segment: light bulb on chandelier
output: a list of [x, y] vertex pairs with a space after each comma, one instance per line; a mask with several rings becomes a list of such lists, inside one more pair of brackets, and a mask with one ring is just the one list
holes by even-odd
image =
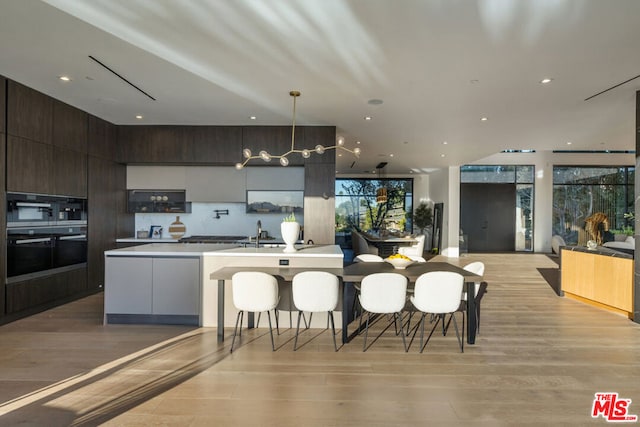
[[293, 97], [293, 114], [291, 138], [291, 146], [290, 150], [280, 155], [272, 155], [265, 150], [261, 150], [258, 155], [254, 155], [250, 149], [246, 148], [242, 150], [244, 161], [235, 164], [236, 169], [241, 170], [251, 159], [261, 159], [266, 162], [269, 162], [273, 159], [279, 159], [281, 166], [288, 166], [290, 161], [287, 156], [293, 153], [299, 153], [305, 159], [310, 158], [313, 152], [320, 155], [324, 154], [327, 150], [336, 149], [340, 149], [352, 153], [357, 157], [361, 154], [361, 150], [358, 146], [352, 150], [345, 147], [345, 140], [343, 136], [338, 137], [336, 145], [326, 147], [320, 144], [316, 145], [313, 149], [304, 149], [300, 150], [295, 148], [295, 135], [296, 113], [296, 98], [301, 95], [299, 91], [291, 91], [289, 96]]

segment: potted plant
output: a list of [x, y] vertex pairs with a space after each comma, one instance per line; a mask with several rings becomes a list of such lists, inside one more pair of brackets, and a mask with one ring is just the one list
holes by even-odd
[[414, 226], [419, 230], [421, 234], [424, 234], [424, 230], [429, 226], [432, 225], [433, 217], [432, 209], [425, 202], [421, 202], [418, 206], [414, 211], [413, 218]]
[[282, 238], [286, 245], [286, 246], [283, 252], [296, 252], [295, 244], [298, 238], [300, 231], [300, 224], [296, 221], [295, 214], [291, 213], [290, 215], [284, 218], [281, 224], [281, 232]]

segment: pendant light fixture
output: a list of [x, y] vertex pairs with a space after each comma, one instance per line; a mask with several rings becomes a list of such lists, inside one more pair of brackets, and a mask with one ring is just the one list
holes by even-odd
[[358, 158], [362, 150], [358, 146], [352, 150], [345, 147], [345, 141], [343, 137], [339, 137], [336, 145], [326, 147], [319, 144], [312, 149], [295, 149], [295, 142], [296, 108], [296, 99], [302, 94], [298, 91], [290, 91], [290, 96], [293, 97], [293, 113], [291, 137], [291, 146], [289, 151], [279, 155], [273, 155], [265, 150], [259, 151], [258, 155], [254, 155], [249, 148], [244, 148], [242, 152], [245, 161], [235, 164], [236, 169], [241, 170], [251, 159], [261, 159], [265, 162], [269, 162], [273, 159], [279, 159], [281, 166], [289, 166], [289, 160], [288, 156], [293, 153], [300, 153], [305, 160], [310, 157], [313, 152], [322, 155], [326, 150], [339, 149], [352, 153]]

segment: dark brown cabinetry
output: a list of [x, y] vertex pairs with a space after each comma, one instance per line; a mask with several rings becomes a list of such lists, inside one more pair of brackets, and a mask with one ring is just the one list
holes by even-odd
[[106, 121], [91, 115], [88, 115], [88, 154], [91, 156], [98, 157], [114, 161], [117, 157], [117, 127], [114, 125]]
[[54, 147], [53, 154], [54, 194], [83, 197], [87, 198], [87, 155], [79, 152], [56, 147]]
[[7, 301], [6, 299], [7, 314], [17, 313], [26, 310], [35, 310], [39, 308], [54, 305], [56, 301], [64, 301], [74, 295], [85, 292], [87, 284], [87, 273], [86, 268], [79, 268], [73, 270], [39, 278], [8, 284], [6, 288]]
[[[291, 126], [248, 126], [243, 128], [243, 149], [246, 148], [250, 149], [253, 155], [258, 155], [261, 150], [265, 150], [272, 155], [282, 155], [291, 149]], [[297, 127], [295, 133], [296, 149], [313, 148], [305, 145], [304, 136], [304, 128]], [[290, 166], [299, 166], [304, 165], [304, 159], [298, 152], [287, 156]], [[251, 160], [251, 164], [259, 165], [265, 163], [259, 159]], [[279, 166], [279, 159], [274, 159], [271, 162]]]
[[9, 135], [7, 145], [7, 190], [13, 192], [22, 192], [44, 194], [51, 194], [87, 197], [87, 158], [86, 154], [12, 136]]
[[52, 140], [54, 145], [58, 147], [82, 153], [87, 153], [87, 137], [88, 115], [84, 112], [67, 104], [54, 100], [53, 103], [53, 135]]
[[234, 164], [241, 160], [242, 144], [242, 128], [231, 126], [119, 126], [118, 131], [118, 139], [120, 147], [119, 160], [125, 163], [142, 163], [227, 165]]
[[[304, 148], [313, 148], [318, 145], [322, 145], [326, 147], [336, 145], [336, 128], [333, 126], [315, 126], [311, 127], [304, 127]], [[335, 164], [336, 155], [344, 153], [344, 151], [338, 151], [335, 149], [327, 150], [323, 155], [312, 154], [310, 158], [305, 161], [305, 164], [321, 163], [328, 164]], [[335, 175], [335, 171], [333, 171], [331, 175]]]
[[7, 81], [4, 77], [0, 76], [0, 134], [5, 134], [6, 132], [6, 87]]
[[242, 160], [242, 128], [237, 126], [200, 126], [192, 128], [193, 138], [191, 142], [191, 149], [187, 151], [187, 158], [185, 159], [188, 163], [214, 165], [227, 165], [234, 164]]
[[125, 215], [126, 197], [125, 185], [126, 177], [126, 166], [107, 160], [90, 156], [89, 160], [88, 191], [89, 215], [88, 224], [88, 291], [95, 291], [102, 288], [104, 281], [104, 251], [116, 248], [116, 239], [117, 235], [128, 236], [133, 235], [134, 226], [133, 215]]
[[53, 99], [41, 93], [13, 81], [9, 81], [8, 86], [7, 121], [7, 134], [23, 138], [29, 140], [48, 144], [52, 144], [53, 103]]
[[7, 190], [11, 192], [24, 192], [46, 194], [54, 194], [53, 165], [53, 145], [45, 144], [9, 135], [7, 141]]

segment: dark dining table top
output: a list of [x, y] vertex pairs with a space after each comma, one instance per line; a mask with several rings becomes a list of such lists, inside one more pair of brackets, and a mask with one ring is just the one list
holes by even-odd
[[482, 276], [469, 272], [460, 267], [444, 262], [433, 262], [414, 263], [403, 269], [396, 269], [390, 264], [386, 262], [361, 262], [351, 264], [342, 268], [328, 268], [310, 267], [300, 268], [278, 267], [224, 267], [215, 271], [210, 274], [211, 280], [230, 280], [234, 273], [242, 271], [259, 271], [280, 277], [285, 280], [292, 280], [295, 274], [305, 271], [326, 271], [340, 277], [346, 282], [360, 282], [362, 278], [370, 274], [386, 272], [387, 273], [398, 273], [403, 275], [411, 281], [415, 281], [420, 275], [428, 272], [439, 271], [448, 271], [462, 274], [467, 282], [477, 282], [482, 281]]

